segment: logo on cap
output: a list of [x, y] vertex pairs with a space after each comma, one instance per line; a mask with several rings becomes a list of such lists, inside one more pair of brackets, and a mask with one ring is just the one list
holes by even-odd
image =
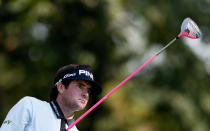
[[86, 70], [79, 70], [79, 75], [82, 75], [83, 74], [89, 77], [93, 80], [94, 80], [93, 75], [93, 74]]
[[73, 79], [76, 78], [74, 79], [79, 79], [83, 80], [84, 78], [85, 77], [86, 77], [85, 80], [88, 79], [92, 79], [90, 80], [94, 81], [94, 79], [93, 75], [90, 71], [81, 69], [77, 70], [74, 70], [70, 73], [64, 75], [63, 78], [59, 79], [59, 81], [55, 83], [55, 85], [59, 84], [57, 83], [60, 82], [65, 79], [69, 78]]
[[76, 75], [76, 73], [71, 73], [73, 74], [67, 74], [62, 78], [64, 79], [70, 77], [72, 77]]

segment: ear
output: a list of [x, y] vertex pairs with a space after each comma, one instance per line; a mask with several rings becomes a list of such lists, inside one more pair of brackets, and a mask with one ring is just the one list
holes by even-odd
[[62, 94], [65, 90], [65, 86], [61, 83], [63, 82], [59, 82], [58, 81], [57, 86], [58, 93]]

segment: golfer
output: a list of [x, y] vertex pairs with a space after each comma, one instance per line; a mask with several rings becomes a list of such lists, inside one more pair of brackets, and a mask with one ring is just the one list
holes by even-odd
[[[101, 92], [101, 88], [94, 80], [94, 78], [89, 65], [84, 65], [70, 64], [59, 69], [56, 74], [54, 80], [54, 87], [52, 87], [50, 94], [50, 102], [42, 101], [36, 98], [27, 96], [23, 98], [15, 105], [12, 108], [9, 112], [0, 129], [0, 131], [65, 131], [70, 124], [74, 122], [74, 116], [77, 111], [83, 110], [86, 106], [89, 99], [90, 95], [96, 96]], [[75, 126], [68, 131], [79, 131]]]

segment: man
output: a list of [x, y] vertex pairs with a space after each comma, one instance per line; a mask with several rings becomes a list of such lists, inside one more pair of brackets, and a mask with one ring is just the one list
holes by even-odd
[[[65, 131], [70, 124], [74, 122], [74, 116], [75, 112], [83, 110], [87, 104], [90, 95], [92, 94], [93, 96], [97, 95], [101, 92], [101, 88], [94, 80], [94, 78], [89, 66], [85, 65], [70, 64], [59, 69], [56, 74], [54, 80], [54, 87], [51, 89], [50, 98], [51, 101], [49, 103], [44, 101], [39, 100], [33, 97], [25, 97], [20, 100], [9, 112], [7, 116], [0, 129], [0, 131]], [[75, 125], [70, 131], [78, 131]]]

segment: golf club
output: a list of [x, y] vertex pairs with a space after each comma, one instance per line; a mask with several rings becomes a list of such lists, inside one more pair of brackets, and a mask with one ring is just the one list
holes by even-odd
[[169, 46], [176, 40], [184, 36], [189, 38], [196, 39], [200, 37], [201, 35], [201, 33], [198, 27], [195, 22], [191, 19], [186, 17], [182, 23], [181, 27], [181, 31], [179, 35], [172, 40], [165, 46], [153, 56], [147, 61], [131, 74], [124, 80], [108, 93], [100, 100], [94, 105], [89, 109], [74, 122], [67, 128], [67, 131], [69, 130], [81, 120], [86, 116], [99, 105], [113, 93], [118, 89], [125, 83], [130, 79], [137, 73], [141, 70], [155, 58]]

